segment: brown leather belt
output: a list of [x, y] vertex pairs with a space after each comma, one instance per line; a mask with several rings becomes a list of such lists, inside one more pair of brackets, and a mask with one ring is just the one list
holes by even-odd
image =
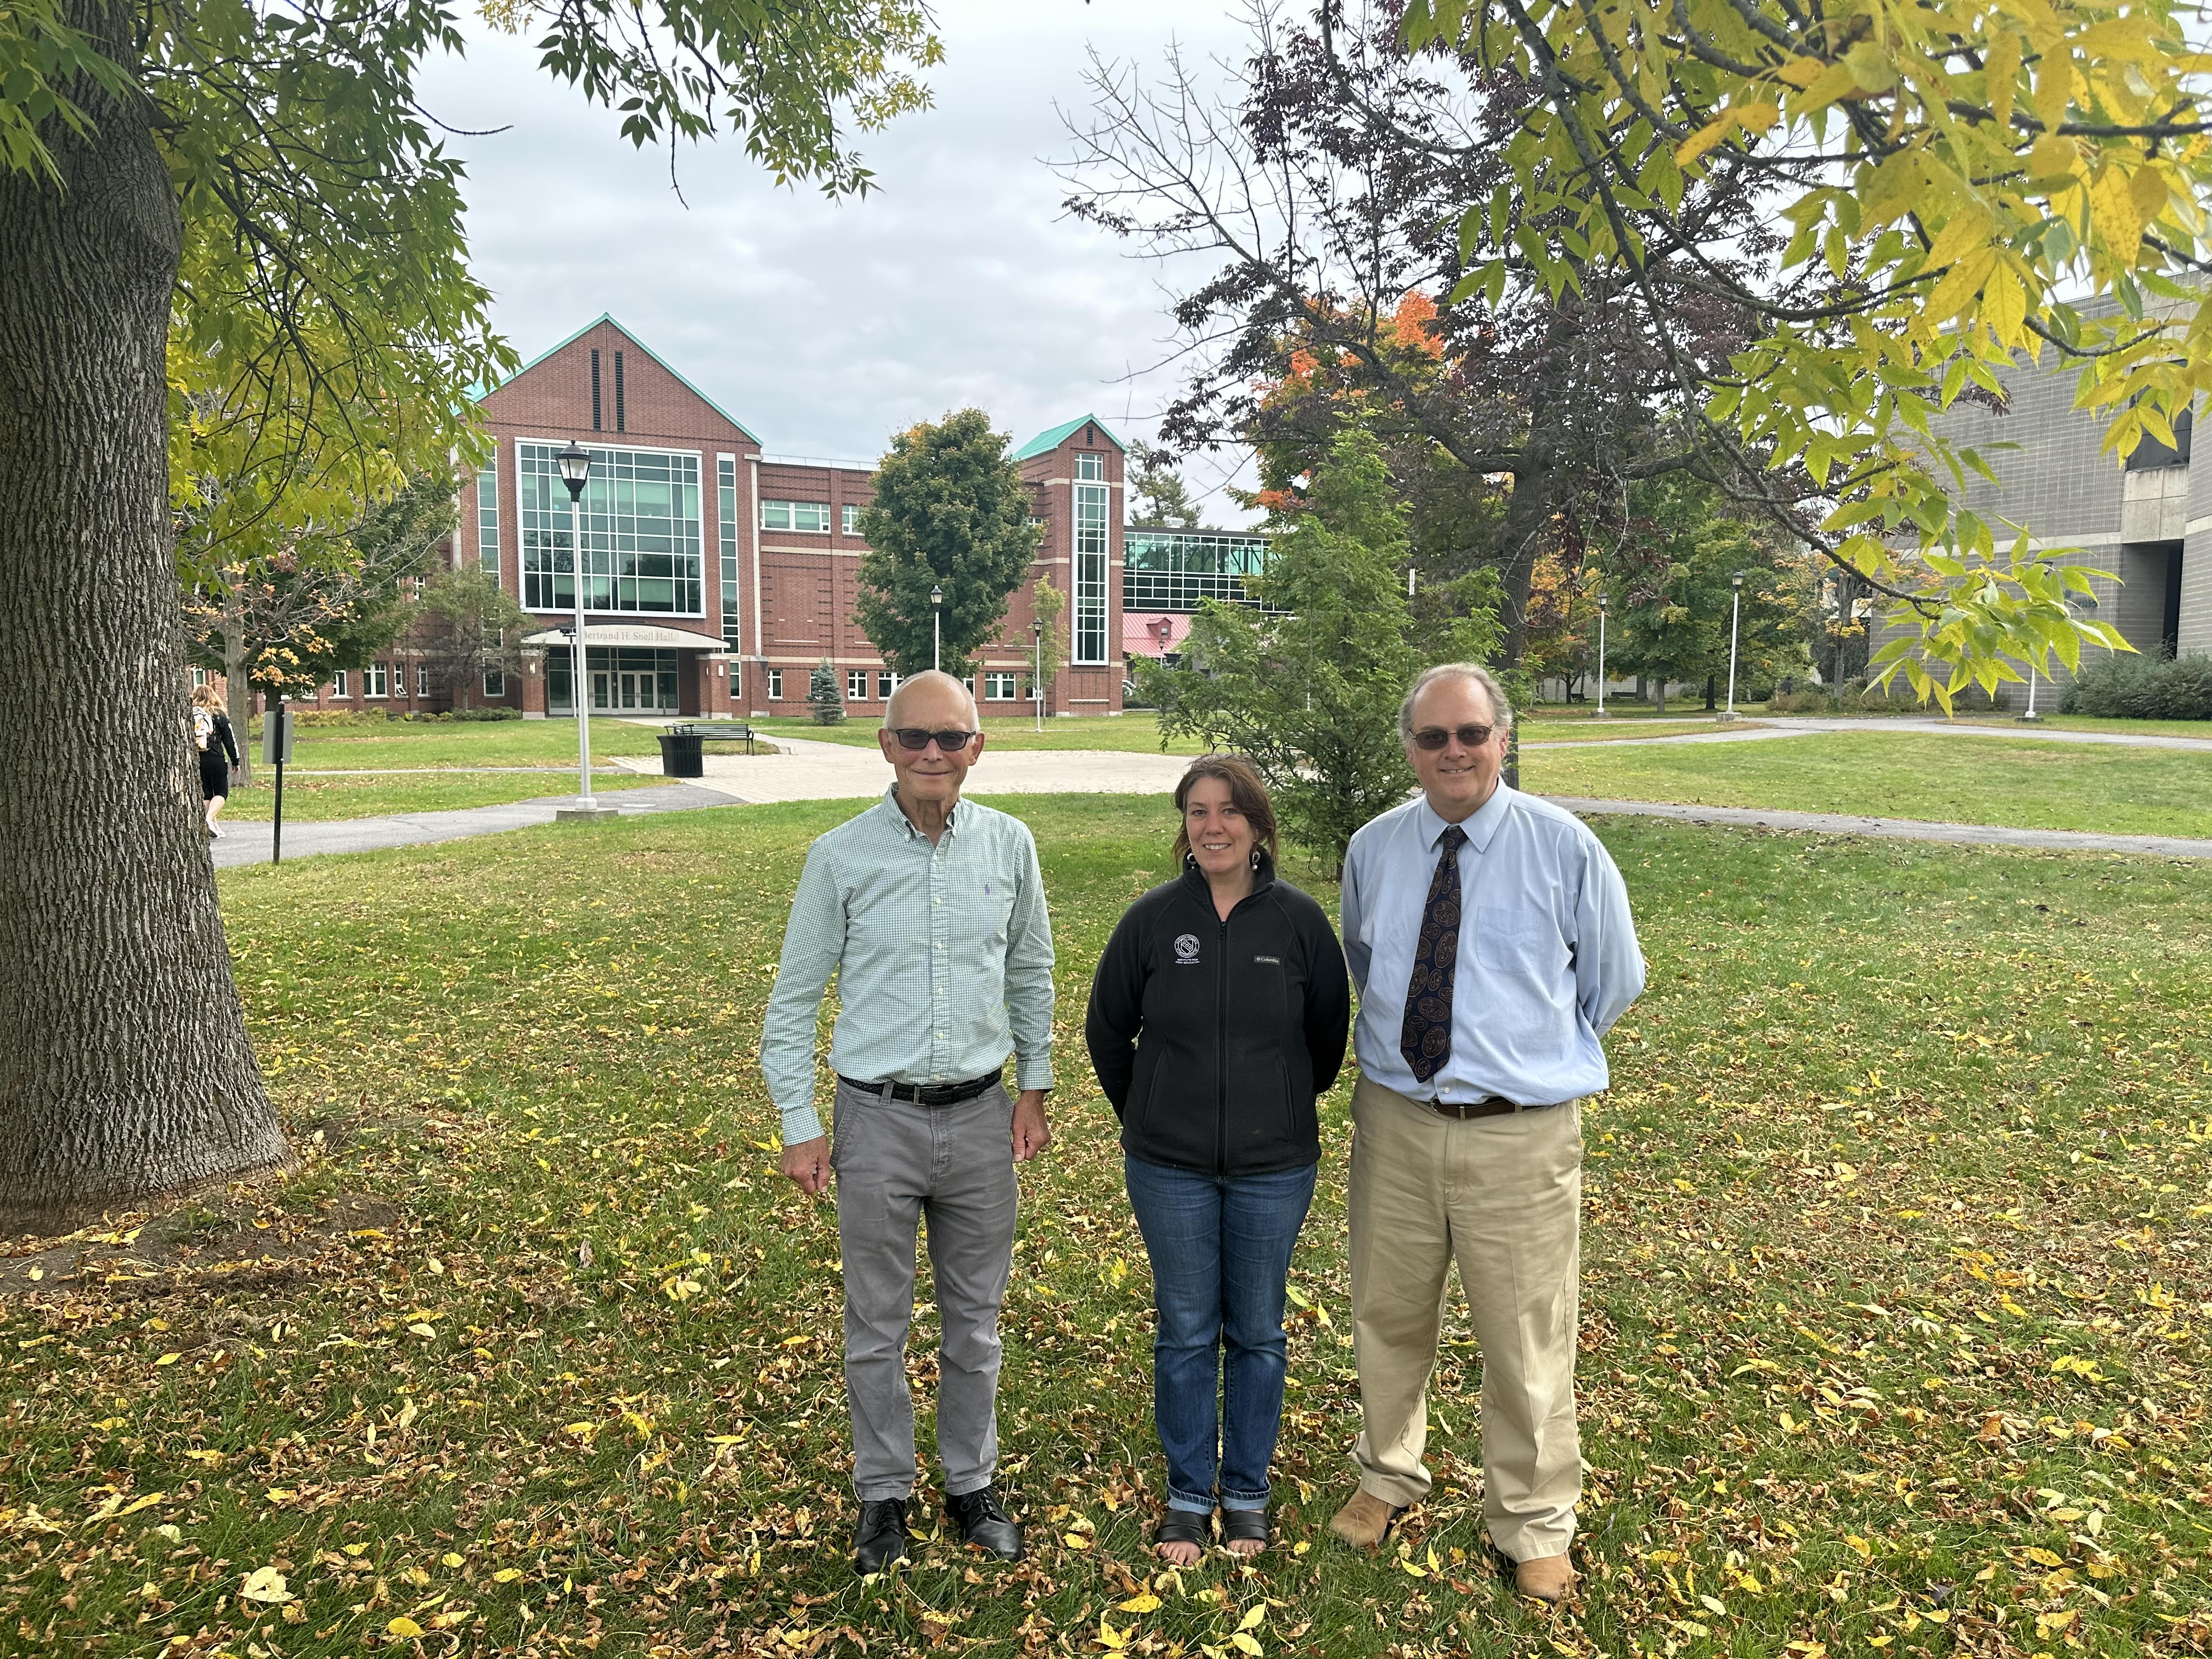
[[1492, 1096], [1477, 1102], [1461, 1103], [1433, 1098], [1418, 1103], [1447, 1118], [1463, 1121], [1545, 1109], [1538, 1106], [1523, 1107], [1502, 1097]]

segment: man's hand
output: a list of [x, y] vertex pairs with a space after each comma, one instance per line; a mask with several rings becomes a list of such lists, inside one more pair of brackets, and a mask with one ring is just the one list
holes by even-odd
[[1045, 1091], [1039, 1089], [1023, 1090], [1016, 1096], [1012, 1119], [1013, 1156], [1015, 1162], [1027, 1162], [1050, 1145], [1051, 1137], [1043, 1107]]
[[823, 1192], [831, 1177], [827, 1136], [817, 1136], [809, 1140], [786, 1146], [781, 1152], [781, 1173], [793, 1181], [810, 1198]]

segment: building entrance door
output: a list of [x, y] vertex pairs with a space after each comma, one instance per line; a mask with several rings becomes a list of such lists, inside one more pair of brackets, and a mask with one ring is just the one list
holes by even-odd
[[620, 674], [621, 707], [625, 709], [652, 709], [657, 707], [656, 677], [652, 672], [624, 671]]
[[615, 707], [613, 683], [616, 677], [608, 670], [594, 668], [591, 673], [592, 707], [598, 710], [607, 710]]

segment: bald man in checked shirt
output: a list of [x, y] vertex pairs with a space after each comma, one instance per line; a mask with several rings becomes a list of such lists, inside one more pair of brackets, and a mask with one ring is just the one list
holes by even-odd
[[[995, 1494], [995, 1392], [1001, 1354], [996, 1322], [1009, 1279], [1018, 1194], [1013, 1169], [1049, 1143], [1042, 1098], [1052, 1085], [1053, 946], [1034, 839], [1020, 820], [959, 798], [963, 780], [984, 748], [972, 695], [952, 677], [932, 672], [907, 679], [891, 697], [878, 740], [896, 778], [881, 802], [812, 843], [794, 898], [762, 1039], [762, 1067], [783, 1121], [783, 1172], [811, 1196], [835, 1178], [845, 1291], [845, 1364], [854, 1442], [855, 1571], [877, 1573], [908, 1555], [907, 1507], [916, 1477], [914, 1409], [903, 1359], [913, 1304], [918, 1224], [925, 1215], [941, 1328], [936, 1431], [948, 1511], [964, 1540], [1005, 1560], [1021, 1556], [1022, 1534]], [[815, 1037], [820, 1000], [834, 973], [842, 999], [830, 1054], [836, 1075], [832, 1141], [814, 1109]], [[1011, 1049], [1018, 1091], [1011, 1098], [1002, 1079]]]

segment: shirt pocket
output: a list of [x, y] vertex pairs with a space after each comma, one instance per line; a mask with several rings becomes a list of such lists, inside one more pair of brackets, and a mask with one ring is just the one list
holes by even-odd
[[1556, 932], [1548, 915], [1541, 910], [1526, 906], [1478, 906], [1475, 910], [1474, 957], [1482, 967], [1507, 970], [1533, 969], [1544, 965], [1554, 953]]
[[1012, 884], [994, 880], [961, 902], [963, 929], [972, 944], [1003, 950], [1009, 941], [1011, 917], [1016, 899]]

